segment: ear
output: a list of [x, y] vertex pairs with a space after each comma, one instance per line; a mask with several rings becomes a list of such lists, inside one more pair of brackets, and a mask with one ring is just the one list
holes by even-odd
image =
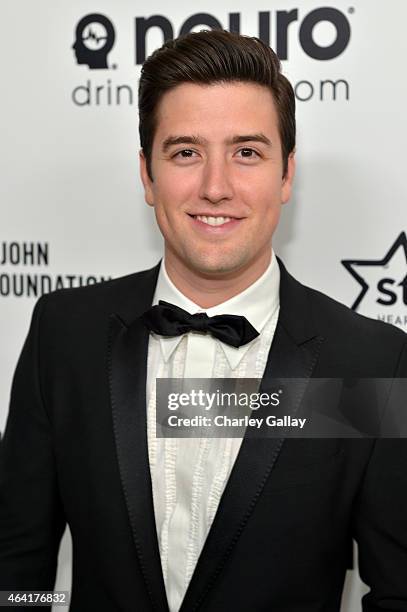
[[140, 174], [144, 188], [145, 196], [145, 200], [148, 205], [154, 206], [154, 202], [153, 189], [152, 182], [148, 174], [147, 167], [147, 162], [146, 158], [142, 149], [141, 149], [139, 154], [140, 168]]
[[285, 204], [290, 199], [292, 190], [292, 186], [294, 178], [295, 172], [295, 151], [292, 151], [289, 155], [288, 159], [287, 170], [285, 177], [283, 178], [282, 191], [282, 204]]

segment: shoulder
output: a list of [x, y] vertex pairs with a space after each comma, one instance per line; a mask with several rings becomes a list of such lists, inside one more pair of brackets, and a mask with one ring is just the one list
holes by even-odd
[[152, 268], [93, 285], [59, 290], [43, 295], [36, 303], [33, 315], [33, 321], [38, 327], [39, 332], [42, 338], [54, 338], [54, 342], [69, 342], [75, 338], [88, 338], [95, 335], [99, 335], [106, 329], [111, 315], [116, 313], [126, 325], [147, 309], [153, 297], [159, 268], [158, 264]]
[[44, 295], [39, 300], [40, 307], [50, 312], [55, 310], [65, 312], [86, 310], [90, 308], [95, 312], [111, 312], [121, 308], [128, 299], [136, 301], [142, 296], [144, 292], [154, 290], [159, 268], [159, 264], [151, 268], [92, 285], [57, 290]]
[[388, 338], [396, 341], [407, 342], [407, 334], [400, 329], [394, 326], [379, 320], [370, 318], [355, 311], [334, 299], [323, 293], [310, 287], [302, 285], [305, 289], [314, 316], [318, 321], [318, 325], [324, 330], [325, 334], [329, 335], [333, 333], [338, 334], [345, 332], [354, 334], [358, 337], [362, 336], [367, 337], [373, 336], [384, 340]]
[[344, 305], [319, 291], [303, 285], [309, 302], [313, 318], [316, 323], [319, 333], [325, 339], [324, 343], [335, 356], [336, 364], [345, 358], [351, 370], [359, 372], [366, 366], [366, 376], [391, 376], [397, 368], [401, 360], [407, 353], [407, 334], [400, 329], [387, 323], [361, 315]]
[[362, 315], [316, 289], [304, 285], [289, 274], [283, 263], [279, 260], [281, 273], [280, 292], [281, 309], [284, 309], [283, 319], [287, 329], [293, 329], [298, 339], [316, 336], [322, 339], [320, 361], [325, 377], [341, 375], [372, 377], [391, 377], [407, 356], [407, 334], [394, 326]]

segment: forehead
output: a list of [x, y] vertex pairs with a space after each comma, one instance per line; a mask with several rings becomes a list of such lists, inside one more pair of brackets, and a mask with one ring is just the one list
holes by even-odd
[[271, 90], [265, 86], [253, 83], [242, 82], [207, 84], [183, 83], [170, 90], [163, 95], [157, 108], [155, 137], [159, 140], [165, 139], [168, 134], [186, 133], [193, 132], [214, 138], [242, 131], [247, 133], [260, 131], [275, 139], [278, 131], [278, 117]]

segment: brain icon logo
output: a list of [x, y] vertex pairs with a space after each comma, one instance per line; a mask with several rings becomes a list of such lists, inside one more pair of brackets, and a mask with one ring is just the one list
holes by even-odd
[[115, 41], [115, 31], [112, 22], [104, 15], [95, 13], [87, 15], [80, 20], [76, 26], [75, 39], [73, 46], [78, 64], [85, 64], [92, 69], [104, 69], [108, 68], [107, 57], [113, 46]]

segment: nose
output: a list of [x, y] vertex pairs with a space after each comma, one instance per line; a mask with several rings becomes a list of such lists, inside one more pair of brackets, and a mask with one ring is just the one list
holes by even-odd
[[218, 203], [224, 200], [230, 200], [233, 196], [233, 188], [229, 170], [227, 166], [227, 161], [221, 157], [217, 157], [212, 159], [208, 159], [205, 165], [203, 172], [200, 193], [201, 198], [209, 201], [214, 204]]

